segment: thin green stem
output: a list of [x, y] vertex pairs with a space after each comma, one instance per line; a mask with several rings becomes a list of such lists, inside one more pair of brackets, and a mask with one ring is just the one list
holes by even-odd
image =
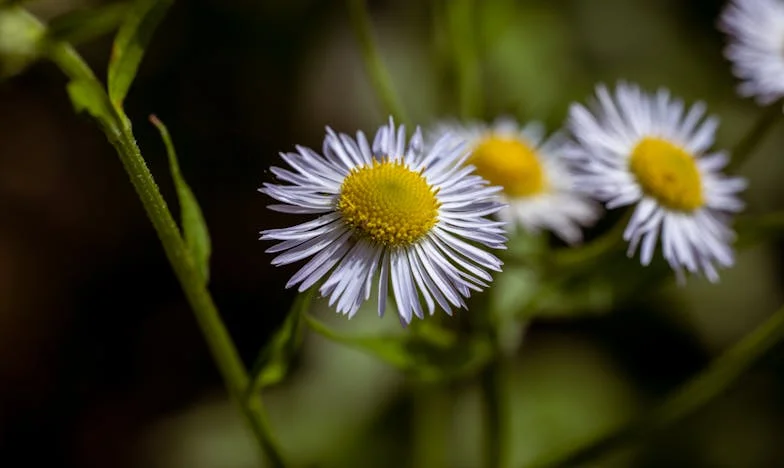
[[609, 433], [585, 446], [576, 448], [541, 461], [532, 465], [538, 468], [581, 466], [587, 462], [609, 451], [662, 430], [690, 415], [724, 392], [758, 361], [769, 353], [784, 337], [784, 306], [766, 321], [719, 357], [704, 371], [692, 379], [646, 416]]
[[479, 316], [477, 327], [485, 333], [494, 350], [494, 357], [484, 368], [479, 376], [480, 394], [483, 406], [484, 424], [482, 449], [483, 459], [483, 467], [488, 468], [503, 468], [507, 463], [509, 440], [508, 401], [504, 385], [506, 356], [515, 351], [517, 346], [503, 346], [500, 337], [500, 333], [511, 327], [517, 326], [516, 321], [505, 319], [493, 295], [485, 294], [477, 297], [478, 307], [471, 310], [479, 310], [483, 312]]
[[607, 231], [589, 243], [579, 248], [569, 248], [561, 249], [553, 253], [553, 264], [562, 269], [568, 268], [589, 263], [619, 248], [623, 245], [623, 233], [631, 217], [633, 211], [629, 208], [626, 213]]
[[736, 244], [738, 248], [748, 247], [762, 241], [763, 242], [784, 235], [784, 212], [781, 211], [777, 212], [753, 216], [743, 216], [738, 218], [735, 225], [738, 233], [738, 240]]
[[353, 31], [360, 46], [366, 70], [369, 76], [371, 83], [384, 110], [399, 122], [409, 124], [411, 123], [393, 87], [391, 79], [380, 57], [376, 43], [372, 35], [371, 21], [365, 0], [348, 0], [348, 10]]
[[[285, 467], [284, 462], [267, 420], [260, 398], [245, 402], [242, 397], [249, 383], [248, 375], [231, 338], [221, 319], [215, 304], [168, 208], [140, 152], [126, 117], [110, 106], [113, 111], [112, 115], [98, 119], [110, 142], [117, 151], [124, 167], [158, 235], [168, 259], [192, 308], [231, 397], [240, 408], [246, 421], [274, 467]], [[88, 81], [96, 91], [101, 93], [105, 101], [109, 102], [102, 85], [88, 66], [70, 44], [63, 42], [52, 43], [48, 51], [50, 59], [59, 66], [70, 79]]]
[[448, 466], [446, 457], [451, 424], [453, 399], [447, 390], [444, 383], [413, 383], [412, 404], [412, 468], [438, 468]]
[[506, 417], [507, 411], [505, 404], [507, 400], [504, 390], [503, 379], [503, 357], [499, 355], [484, 369], [480, 377], [480, 389], [484, 404], [485, 424], [483, 449], [484, 467], [489, 468], [500, 468], [506, 466], [509, 442], [508, 437], [509, 433], [508, 422]]
[[774, 104], [766, 108], [746, 134], [736, 145], [732, 150], [731, 159], [725, 170], [728, 172], [735, 172], [746, 162], [753, 152], [763, 140], [768, 131], [782, 118], [782, 103], [779, 101]]
[[[424, 381], [411, 377], [412, 404], [412, 460], [411, 467], [416, 468], [440, 468], [449, 466], [447, 458], [453, 419], [454, 397], [449, 388], [451, 378], [438, 381]], [[424, 340], [432, 340], [434, 335], [445, 332], [445, 314], [433, 316], [428, 321], [414, 321], [411, 325], [409, 332], [413, 335], [418, 336]]]
[[447, 22], [449, 31], [449, 41], [452, 46], [452, 53], [454, 60], [457, 83], [460, 114], [463, 119], [478, 118], [481, 113], [481, 84], [476, 30], [474, 26], [476, 17], [475, 0], [447, 0], [446, 7]]

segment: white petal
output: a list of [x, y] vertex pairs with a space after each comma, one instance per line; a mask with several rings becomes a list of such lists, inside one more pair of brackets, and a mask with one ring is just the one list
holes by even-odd
[[390, 266], [389, 251], [385, 248], [381, 261], [381, 266], [378, 290], [378, 315], [383, 318], [386, 308], [388, 289], [389, 274]]

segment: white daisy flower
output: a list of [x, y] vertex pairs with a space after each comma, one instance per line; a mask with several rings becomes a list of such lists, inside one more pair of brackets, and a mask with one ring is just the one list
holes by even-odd
[[590, 110], [578, 104], [571, 105], [569, 118], [571, 130], [579, 144], [571, 149], [570, 155], [582, 162], [581, 184], [606, 203], [608, 209], [637, 204], [623, 237], [629, 244], [628, 255], [632, 256], [640, 244], [641, 264], [648, 265], [654, 253], [658, 236], [661, 231], [663, 256], [683, 281], [682, 267], [693, 273], [702, 273], [713, 282], [719, 280], [716, 266], [729, 267], [735, 262], [730, 244], [735, 235], [728, 225], [729, 213], [741, 211], [745, 207], [736, 195], [746, 187], [744, 179], [725, 177], [720, 171], [728, 162], [728, 155], [721, 152], [709, 153], [719, 121], [713, 117], [702, 120], [705, 110], [704, 103], [697, 103], [686, 112], [682, 101], [671, 98], [667, 90], [661, 89], [655, 94], [645, 94], [637, 86], [620, 83], [612, 96], [605, 86], [597, 86], [598, 102], [593, 102]]
[[576, 243], [582, 240], [581, 227], [593, 225], [600, 213], [600, 207], [585, 194], [576, 190], [574, 177], [562, 153], [566, 140], [559, 133], [545, 140], [545, 128], [538, 122], [529, 123], [521, 129], [515, 120], [503, 118], [490, 125], [475, 123], [464, 125], [453, 123], [439, 125], [434, 132], [435, 137], [451, 134], [467, 142], [467, 151], [471, 154], [466, 163], [474, 166], [478, 175], [488, 180], [491, 184], [503, 187], [502, 195], [507, 206], [498, 212], [497, 217], [507, 223], [507, 227], [513, 231], [518, 226], [531, 232], [537, 232], [542, 229], [550, 230], [568, 243]]
[[363, 132], [357, 132], [356, 140], [327, 128], [322, 154], [297, 145], [297, 153], [281, 153], [291, 170], [272, 167], [271, 172], [286, 185], [267, 183], [259, 190], [282, 203], [269, 206], [272, 210], [288, 213], [320, 215], [315, 219], [292, 227], [262, 231], [260, 239], [281, 241], [266, 252], [282, 252], [271, 261], [275, 265], [283, 265], [312, 257], [290, 280], [286, 287], [298, 285], [301, 292], [326, 277], [319, 290], [338, 311], [351, 317], [370, 296], [373, 281], [378, 276], [378, 314], [384, 315], [390, 286], [403, 325], [410, 323], [413, 316], [424, 318], [423, 300], [431, 316], [437, 305], [451, 315], [452, 307], [463, 308], [471, 290], [479, 291], [493, 279], [487, 270], [500, 271], [502, 261], [482, 248], [504, 249], [506, 240], [502, 224], [485, 218], [503, 207], [495, 196], [500, 188], [488, 186], [487, 182], [461, 165], [463, 158], [460, 142], [448, 137], [443, 138], [427, 151], [423, 150], [423, 138], [418, 128], [407, 145], [404, 126], [396, 129], [391, 119], [389, 125], [379, 128], [371, 149]]
[[754, 96], [760, 104], [769, 104], [784, 96], [784, 0], [733, 0], [727, 6], [720, 17], [719, 28], [729, 35], [729, 43], [725, 50], [726, 57], [733, 62], [733, 73], [743, 81], [737, 89], [742, 96]]

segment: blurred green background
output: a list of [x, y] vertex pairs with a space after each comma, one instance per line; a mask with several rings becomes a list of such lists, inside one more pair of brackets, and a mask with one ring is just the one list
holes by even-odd
[[[257, 465], [256, 451], [225, 391], [157, 239], [113, 151], [97, 127], [85, 115], [75, 116], [64, 91], [65, 79], [52, 64], [38, 62], [0, 85], [0, 466], [244, 468]], [[168, 125], [180, 156], [183, 171], [201, 204], [213, 238], [211, 290], [246, 362], [251, 362], [284, 316], [294, 295], [282, 287], [297, 266], [273, 269], [257, 231], [290, 223], [291, 218], [270, 212], [256, 188], [272, 178], [267, 168], [296, 143], [320, 148], [324, 125], [350, 133], [360, 128], [370, 133], [385, 120], [366, 78], [343, 2], [304, 0], [191, 0], [177, 2], [157, 31], [126, 104], [139, 143], [168, 200], [175, 200], [163, 146], [146, 116], [154, 112]], [[669, 285], [629, 297], [607, 297], [599, 290], [596, 302], [534, 320], [511, 364], [508, 382], [513, 450], [511, 465], [517, 467], [595, 436], [651, 406], [768, 316], [782, 301], [782, 243], [771, 243], [741, 250], [735, 269], [724, 272], [719, 286], [692, 277], [684, 289]], [[634, 81], [651, 90], [663, 85], [688, 102], [704, 99], [721, 119], [717, 147], [731, 147], [752, 124], [761, 109], [733, 94], [736, 83], [722, 54], [724, 39], [714, 26], [723, 2], [715, 0], [602, 0], [483, 1], [474, 14], [485, 119], [502, 114], [545, 121], [553, 131], [562, 124], [570, 101], [587, 99], [597, 82]], [[289, 379], [264, 394], [285, 452], [300, 467], [399, 467], [411, 464], [413, 438], [446, 438], [448, 467], [478, 467], [482, 426], [477, 388], [470, 382], [455, 382], [438, 402], [446, 433], [429, 434], [413, 431], [419, 389], [383, 363], [310, 334]], [[775, 467], [784, 465], [784, 362], [780, 351], [742, 378], [732, 390], [671, 430], [596, 461], [593, 466]], [[426, 125], [457, 112], [457, 89], [449, 42], [433, 15], [432, 1], [370, 1], [375, 34], [396, 88], [414, 121]], [[746, 197], [749, 214], [784, 209], [784, 138], [778, 125], [743, 170], [752, 182]], [[379, 321], [370, 308], [349, 323], [320, 304], [318, 315], [337, 328], [358, 332], [400, 328], [394, 316]], [[86, 0], [45, 0], [27, 4], [42, 19], [103, 4]], [[78, 47], [103, 79], [113, 38], [107, 35]], [[527, 281], [524, 270], [504, 278], [514, 288]]]

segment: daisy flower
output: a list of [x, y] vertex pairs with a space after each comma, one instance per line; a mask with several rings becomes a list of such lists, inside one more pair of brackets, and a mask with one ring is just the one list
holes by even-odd
[[693, 273], [702, 273], [712, 282], [718, 281], [717, 266], [728, 267], [733, 264], [733, 252], [730, 245], [735, 233], [728, 227], [729, 213], [741, 211], [744, 205], [736, 195], [746, 187], [744, 179], [726, 177], [720, 171], [728, 162], [728, 156], [723, 152], [709, 153], [718, 121], [713, 117], [703, 120], [705, 105], [699, 102], [686, 111], [682, 101], [671, 98], [667, 90], [661, 89], [655, 94], [644, 94], [637, 86], [620, 82], [613, 96], [604, 86], [597, 86], [597, 99], [589, 109], [577, 104], [571, 105], [569, 123], [578, 144], [570, 150], [569, 155], [582, 163], [581, 185], [605, 202], [608, 209], [637, 204], [623, 235], [629, 242], [628, 256], [633, 256], [639, 244], [642, 265], [650, 264], [660, 233], [663, 256], [683, 281], [683, 268]]
[[418, 128], [408, 144], [404, 127], [396, 128], [391, 120], [378, 130], [371, 148], [364, 134], [358, 131], [355, 139], [327, 128], [322, 154], [298, 145], [296, 153], [280, 153], [290, 170], [274, 167], [270, 170], [283, 184], [265, 183], [260, 191], [282, 203], [268, 206], [272, 210], [288, 213], [316, 215], [315, 219], [287, 228], [261, 231], [261, 239], [281, 241], [266, 251], [280, 254], [271, 261], [275, 266], [311, 259], [292, 276], [286, 287], [298, 286], [301, 292], [324, 278], [319, 290], [339, 312], [352, 317], [363, 302], [369, 299], [374, 279], [378, 282], [378, 314], [384, 315], [390, 287], [402, 324], [409, 324], [414, 316], [424, 318], [424, 307], [432, 315], [437, 305], [451, 315], [452, 307], [463, 308], [471, 290], [479, 291], [493, 279], [487, 270], [500, 271], [501, 261], [483, 248], [504, 249], [506, 240], [502, 224], [485, 218], [502, 208], [496, 196], [499, 188], [490, 186], [470, 169], [462, 166], [462, 145], [447, 135], [425, 152], [421, 133]]
[[498, 212], [497, 217], [507, 223], [507, 227], [512, 231], [518, 226], [533, 233], [543, 229], [551, 231], [568, 243], [576, 243], [582, 240], [581, 227], [591, 225], [598, 219], [600, 207], [585, 194], [576, 191], [575, 180], [562, 154], [566, 139], [559, 133], [545, 140], [545, 128], [536, 121], [521, 128], [512, 119], [498, 119], [493, 125], [475, 123], [464, 126], [456, 123], [439, 125], [433, 133], [437, 136], [451, 134], [467, 142], [467, 149], [470, 155], [466, 163], [475, 166], [478, 175], [503, 188], [502, 195], [507, 206]]
[[733, 73], [743, 81], [737, 89], [742, 96], [754, 96], [760, 104], [769, 104], [784, 96], [784, 0], [732, 0], [722, 13], [719, 24], [720, 29], [729, 35], [729, 43], [725, 50], [725, 55], [733, 64]]

